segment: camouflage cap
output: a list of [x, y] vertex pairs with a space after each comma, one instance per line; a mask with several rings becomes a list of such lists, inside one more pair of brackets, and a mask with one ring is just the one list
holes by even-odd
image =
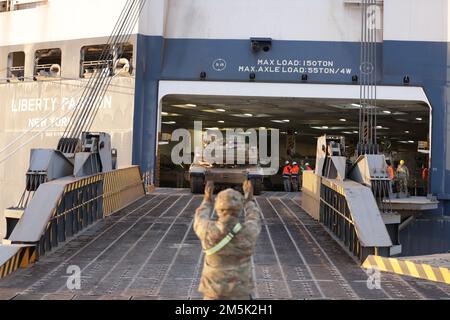
[[235, 190], [231, 189], [226, 189], [218, 194], [218, 195], [215, 202], [215, 209], [218, 210], [227, 210], [234, 211], [238, 213], [242, 210], [243, 206], [243, 197], [241, 193]]

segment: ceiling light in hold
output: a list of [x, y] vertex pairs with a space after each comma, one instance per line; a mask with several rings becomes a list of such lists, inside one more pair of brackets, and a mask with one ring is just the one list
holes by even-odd
[[353, 132], [345, 131], [341, 133], [345, 134], [353, 134]]
[[289, 123], [291, 121], [289, 120], [282, 120], [282, 122]]
[[167, 122], [161, 122], [164, 124], [169, 125], [173, 125], [177, 123], [174, 121], [169, 121]]
[[221, 120], [220, 120], [217, 122], [222, 124], [226, 122], [225, 121]]
[[360, 132], [356, 131], [353, 131], [353, 133], [358, 134]]
[[224, 109], [216, 109], [216, 111], [221, 112], [226, 112], [226, 110]]
[[194, 104], [175, 104], [177, 105], [172, 105], [170, 106], [181, 108], [195, 108], [198, 106]]
[[243, 114], [248, 117], [253, 117], [253, 114], [247, 113]]
[[206, 128], [206, 130], [215, 131], [221, 130], [217, 127], [213, 127], [211, 128]]
[[399, 111], [395, 111], [391, 114], [396, 115], [406, 115], [407, 113]]
[[271, 120], [271, 122], [278, 123], [285, 123], [281, 120]]
[[387, 114], [391, 114], [392, 112], [388, 110], [384, 110], [383, 113]]
[[416, 142], [412, 140], [409, 140], [408, 143], [413, 144]]
[[161, 112], [161, 115], [163, 116], [167, 116], [170, 115], [166, 112]]
[[[331, 129], [327, 126], [323, 126], [317, 127], [319, 126], [314, 126], [310, 128], [312, 128], [318, 130]], [[336, 128], [332, 128], [334, 129], [338, 129], [337, 126]], [[343, 128], [338, 128], [341, 129]]]
[[409, 134], [411, 132], [409, 131], [404, 131], [404, 133]]
[[419, 117], [415, 119], [418, 121], [422, 121], [424, 119]]
[[348, 121], [347, 120], [343, 118], [342, 118], [340, 119], [339, 120], [339, 121], [344, 122]]

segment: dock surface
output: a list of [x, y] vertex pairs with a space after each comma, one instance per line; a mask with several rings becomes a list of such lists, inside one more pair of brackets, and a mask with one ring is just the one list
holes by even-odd
[[[152, 193], [110, 217], [95, 224], [42, 258], [35, 264], [0, 280], [0, 299], [78, 300], [101, 299], [202, 299], [197, 291], [203, 260], [200, 244], [193, 230], [193, 218], [195, 210], [201, 203], [203, 196], [193, 195], [183, 189], [157, 189]], [[314, 220], [301, 209], [297, 193], [267, 192], [255, 198], [263, 213], [263, 227], [252, 262], [256, 288], [254, 299], [450, 299], [450, 286], [444, 284], [392, 274], [381, 274], [381, 289], [369, 289], [367, 273], [329, 234], [322, 225]], [[69, 290], [66, 285], [69, 275], [67, 271], [70, 266], [77, 266], [81, 271], [81, 289]]]

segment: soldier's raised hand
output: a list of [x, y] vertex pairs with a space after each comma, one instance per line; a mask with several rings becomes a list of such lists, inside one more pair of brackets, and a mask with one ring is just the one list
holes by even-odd
[[204, 199], [205, 201], [212, 202], [213, 200], [214, 186], [214, 182], [212, 181], [208, 181], [206, 184], [205, 188], [205, 192]]
[[253, 185], [250, 180], [245, 180], [243, 184], [243, 188], [245, 201], [252, 201], [253, 199]]

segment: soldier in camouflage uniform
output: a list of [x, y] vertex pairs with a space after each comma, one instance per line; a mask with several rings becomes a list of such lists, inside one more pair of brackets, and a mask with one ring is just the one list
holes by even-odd
[[[214, 185], [211, 181], [206, 184], [204, 200], [195, 213], [194, 230], [201, 241], [205, 256], [205, 260], [199, 290], [204, 296], [205, 300], [249, 300], [254, 287], [251, 266], [251, 257], [258, 237], [261, 230], [261, 222], [260, 211], [253, 198], [253, 188], [251, 182], [247, 181], [243, 184], [244, 196], [239, 192], [232, 189], [228, 189], [219, 193], [214, 205], [213, 195]], [[245, 211], [245, 222], [241, 225], [239, 221], [239, 215]], [[215, 208], [218, 220], [212, 220], [211, 215]]]
[[404, 160], [401, 160], [399, 165], [396, 170], [399, 189], [398, 191], [407, 195], [408, 197], [408, 185], [409, 171], [406, 165]]

